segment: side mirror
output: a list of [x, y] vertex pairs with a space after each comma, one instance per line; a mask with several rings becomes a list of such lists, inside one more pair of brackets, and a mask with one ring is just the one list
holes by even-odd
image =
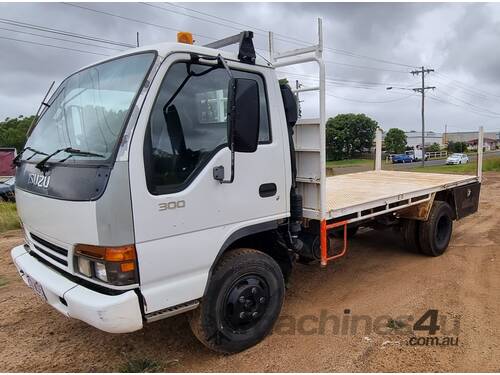
[[237, 78], [231, 78], [229, 82], [227, 107], [228, 109], [228, 142], [231, 153], [231, 169], [230, 178], [226, 180], [223, 166], [214, 167], [213, 172], [213, 178], [222, 184], [234, 182], [235, 156], [235, 152], [253, 153], [257, 150], [258, 143], [260, 114], [259, 91], [257, 81], [249, 79]]
[[228, 137], [230, 150], [234, 152], [243, 152], [248, 153], [255, 152], [258, 144], [259, 130], [260, 113], [259, 90], [257, 81], [251, 79], [237, 78], [231, 78], [229, 83], [228, 94]]

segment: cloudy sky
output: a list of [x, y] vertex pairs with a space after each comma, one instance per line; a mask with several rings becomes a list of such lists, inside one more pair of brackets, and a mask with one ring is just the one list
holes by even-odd
[[[414, 88], [420, 85], [420, 77], [411, 75], [409, 71], [423, 65], [436, 71], [426, 76], [426, 84], [437, 87], [426, 98], [426, 129], [442, 132], [448, 124], [448, 131], [475, 130], [482, 124], [489, 131], [500, 131], [500, 4], [428, 3], [162, 3], [75, 3], [71, 5], [60, 3], [0, 3], [0, 119], [35, 113], [38, 103], [53, 80], [58, 84], [64, 77], [83, 66], [111, 55], [124, 47], [50, 33], [32, 27], [50, 28], [128, 44], [135, 44], [137, 31], [142, 45], [164, 41], [174, 41], [177, 30], [193, 31], [197, 43], [202, 44], [233, 34], [249, 25], [256, 32], [255, 43], [259, 53], [265, 57], [268, 46], [265, 31], [270, 30], [278, 34], [277, 50], [297, 48], [317, 40], [317, 16], [323, 19], [325, 49], [324, 57], [327, 62], [327, 114], [331, 116], [344, 112], [364, 113], [376, 119], [385, 131], [393, 126], [413, 131], [420, 129], [420, 96], [409, 90], [395, 89], [388, 91], [386, 87]], [[279, 74], [293, 82], [297, 79], [305, 86], [314, 84], [318, 72], [313, 64], [283, 68]], [[303, 109], [305, 117], [317, 115], [317, 94], [303, 94]]]

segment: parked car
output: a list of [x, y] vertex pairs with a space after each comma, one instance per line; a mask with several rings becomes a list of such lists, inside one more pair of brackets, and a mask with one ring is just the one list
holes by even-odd
[[403, 154], [392, 155], [392, 163], [411, 163], [413, 162], [413, 158], [411, 155]]
[[4, 201], [10, 201], [15, 202], [15, 176], [13, 176], [2, 182], [0, 182], [0, 198]]
[[[413, 161], [421, 161], [422, 159], [422, 150], [420, 149], [415, 149], [413, 153], [412, 154]], [[425, 160], [427, 161], [429, 158], [429, 153], [426, 152], [425, 155]]]
[[465, 164], [469, 162], [469, 159], [467, 155], [466, 154], [458, 153], [454, 153], [447, 158], [446, 163], [447, 164], [449, 165], [454, 164], [454, 165], [459, 164]]

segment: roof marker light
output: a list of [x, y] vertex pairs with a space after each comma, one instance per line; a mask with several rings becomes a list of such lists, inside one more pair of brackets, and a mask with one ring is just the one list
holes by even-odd
[[177, 35], [177, 41], [178, 43], [193, 44], [194, 42], [193, 36], [192, 33], [188, 32], [178, 32]]

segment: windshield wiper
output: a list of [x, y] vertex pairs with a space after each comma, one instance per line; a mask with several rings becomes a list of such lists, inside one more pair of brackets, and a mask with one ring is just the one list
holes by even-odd
[[64, 159], [60, 160], [61, 163], [73, 156], [97, 157], [105, 158], [105, 156], [100, 154], [84, 151], [76, 149], [70, 147], [66, 147], [68, 148], [59, 149], [52, 153], [53, 154], [48, 155], [38, 163], [37, 163], [35, 167], [43, 172], [47, 171], [48, 167], [46, 166], [46, 162], [54, 156], [62, 152], [69, 153], [70, 155]]
[[33, 152], [33, 155], [32, 155], [28, 158], [25, 160], [29, 160], [36, 155], [40, 154], [41, 155], [48, 155], [47, 153], [39, 151], [35, 149], [28, 146], [29, 147], [26, 147], [13, 159], [12, 164], [17, 167], [20, 165], [21, 158], [25, 151], [29, 151]]

